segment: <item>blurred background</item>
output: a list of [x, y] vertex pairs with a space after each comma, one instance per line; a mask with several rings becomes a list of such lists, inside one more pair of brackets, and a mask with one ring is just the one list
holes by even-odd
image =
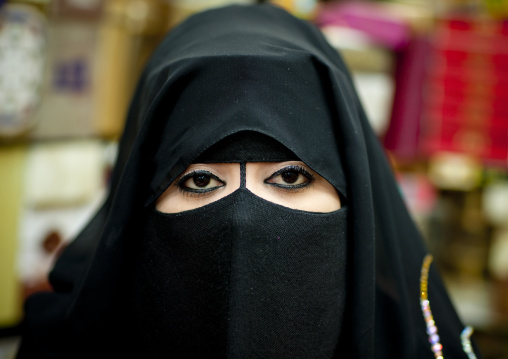
[[[474, 327], [474, 337], [486, 359], [508, 359], [508, 0], [414, 0], [382, 1], [266, 0], [318, 26], [334, 48], [340, 51], [352, 71], [356, 85], [371, 122], [391, 161], [408, 208], [421, 229], [463, 322]], [[31, 293], [50, 289], [45, 277], [58, 253], [81, 229], [103, 200], [131, 94], [146, 59], [165, 33], [192, 13], [209, 8], [234, 3], [249, 3], [255, 0], [0, 0], [0, 359], [13, 358], [18, 342], [18, 325], [22, 317], [23, 300]]]

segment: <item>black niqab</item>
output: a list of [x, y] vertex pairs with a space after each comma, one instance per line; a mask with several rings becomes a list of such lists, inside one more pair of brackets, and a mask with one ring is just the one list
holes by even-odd
[[[325, 278], [308, 283], [317, 303], [339, 296], [344, 299], [344, 318], [339, 309], [328, 324], [339, 323], [342, 330], [325, 332], [332, 337], [333, 347], [320, 347], [323, 333], [313, 339], [317, 343], [315, 352], [306, 340], [275, 344], [278, 335], [290, 329], [273, 322], [259, 338], [274, 337], [254, 344], [251, 336], [260, 333], [236, 332], [236, 349], [216, 348], [205, 357], [287, 357], [281, 347], [285, 344], [301, 347], [290, 352], [294, 357], [381, 358], [433, 358], [420, 305], [420, 269], [427, 250], [403, 202], [385, 155], [366, 118], [345, 65], [335, 50], [330, 47], [316, 28], [271, 5], [228, 6], [207, 11], [189, 18], [166, 37], [150, 59], [133, 98], [107, 200], [97, 215], [60, 257], [50, 277], [55, 292], [35, 295], [26, 304], [25, 332], [18, 358], [47, 358], [116, 357], [133, 353], [145, 357], [156, 351], [139, 331], [131, 302], [143, 303], [137, 284], [141, 264], [150, 273], [150, 258], [156, 261], [146, 239], [146, 220], [159, 221], [149, 216], [155, 201], [176, 176], [211, 146], [232, 134], [251, 131], [269, 136], [283, 145], [331, 183], [347, 200], [347, 229], [332, 223], [320, 228], [312, 227], [307, 237], [313, 240], [293, 249], [300, 256], [306, 250], [317, 256], [306, 262], [307, 270], [320, 261], [346, 263], [344, 288], [332, 286], [342, 281]], [[463, 328], [436, 270], [431, 266], [428, 291], [445, 358], [468, 358], [461, 347], [460, 334]], [[278, 213], [288, 209], [259, 201], [244, 190], [211, 204], [219, 209], [224, 217], [233, 220], [242, 212], [261, 215], [255, 208], [266, 205]], [[260, 269], [261, 261], [239, 269], [248, 279], [234, 282], [240, 285], [259, 284], [263, 293], [288, 293], [294, 297], [293, 285], [285, 285], [269, 288], [264, 278], [260, 282], [249, 274]], [[270, 254], [265, 264], [270, 278], [280, 273], [284, 264], [296, 270], [294, 263], [277, 262], [291, 249], [281, 244], [279, 255]], [[184, 350], [175, 349], [173, 357], [194, 357], [192, 343], [183, 337]], [[260, 245], [243, 241], [248, 246], [240, 253], [248, 253], [273, 244], [264, 242], [265, 234], [260, 231]], [[261, 303], [245, 298], [238, 308], [264, 310]], [[219, 249], [210, 244], [210, 261], [228, 260]], [[159, 255], [176, 261], [175, 243], [163, 243], [169, 250]], [[235, 324], [254, 317], [255, 313], [233, 312]], [[310, 245], [329, 246], [330, 255], [325, 257]], [[335, 241], [328, 235], [333, 231], [344, 231], [344, 241]], [[159, 313], [168, 327], [176, 324], [167, 313]], [[178, 278], [160, 278], [154, 273], [152, 278], [158, 288], [164, 279], [171, 281]], [[210, 283], [232, 285], [219, 277], [207, 278]], [[175, 227], [174, 218], [159, 225]], [[283, 315], [289, 318], [293, 315], [287, 305]], [[166, 293], [174, 299], [184, 292]], [[220, 303], [217, 292], [213, 291], [214, 303]], [[149, 240], [156, 241], [164, 237], [153, 235]], [[178, 268], [168, 263], [169, 270], [175, 272]], [[310, 322], [294, 318], [304, 326]], [[239, 207], [226, 205], [233, 200]], [[183, 271], [190, 263], [182, 261]], [[310, 305], [307, 296], [302, 307]], [[199, 325], [192, 330], [205, 330]], [[309, 308], [309, 316], [317, 315]], [[188, 301], [203, 301], [194, 297]]]
[[133, 322], [139, 342], [145, 343], [145, 356], [152, 358], [204, 358], [333, 358], [340, 332], [345, 303], [346, 223], [347, 212], [345, 208], [329, 213], [316, 213], [294, 210], [266, 201], [243, 187], [232, 194], [207, 206], [176, 214], [164, 214], [154, 210], [148, 215], [146, 240], [141, 243], [133, 282]]

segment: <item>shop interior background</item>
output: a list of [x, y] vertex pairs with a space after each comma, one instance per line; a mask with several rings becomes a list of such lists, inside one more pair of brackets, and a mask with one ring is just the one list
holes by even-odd
[[[334, 48], [340, 51], [352, 71], [356, 85], [373, 127], [384, 146], [396, 173], [401, 192], [412, 215], [421, 229], [463, 322], [474, 327], [474, 337], [485, 359], [508, 359], [508, 0], [355, 0], [266, 0], [318, 26]], [[17, 336], [24, 298], [35, 291], [50, 290], [46, 275], [59, 251], [77, 234], [103, 200], [128, 104], [135, 84], [146, 59], [165, 33], [194, 12], [231, 3], [249, 3], [253, 0], [0, 0], [0, 359], [13, 359], [19, 340]]]

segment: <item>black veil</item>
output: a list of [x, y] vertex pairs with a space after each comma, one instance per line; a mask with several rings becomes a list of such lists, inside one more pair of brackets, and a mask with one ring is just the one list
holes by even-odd
[[[347, 200], [349, 209], [347, 267], [346, 309], [342, 333], [335, 351], [336, 358], [434, 358], [420, 302], [420, 282], [422, 263], [428, 253], [421, 236], [408, 213], [383, 150], [370, 127], [344, 63], [316, 28], [271, 5], [228, 6], [206, 11], [191, 17], [174, 29], [162, 42], [149, 61], [134, 95], [119, 148], [118, 159], [112, 176], [109, 194], [104, 204], [81, 234], [62, 253], [50, 275], [54, 292], [36, 294], [27, 300], [23, 339], [18, 358], [53, 358], [110, 357], [135, 351], [130, 312], [125, 300], [130, 291], [131, 263], [140, 229], [138, 219], [181, 171], [210, 146], [231, 134], [243, 131], [255, 131], [272, 137], [296, 154], [337, 188]], [[460, 339], [463, 326], [452, 305], [435, 267], [431, 265], [428, 281], [428, 295], [440, 339], [444, 358], [467, 358]]]

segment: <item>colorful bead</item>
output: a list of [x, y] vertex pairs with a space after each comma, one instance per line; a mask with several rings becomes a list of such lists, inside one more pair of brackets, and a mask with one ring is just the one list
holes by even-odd
[[432, 344], [437, 344], [439, 341], [440, 340], [439, 335], [435, 334], [433, 334], [429, 336], [429, 342]]
[[437, 332], [437, 327], [433, 325], [430, 325], [428, 322], [427, 325], [427, 333], [430, 335], [436, 334]]
[[473, 350], [472, 344], [471, 344], [470, 340], [470, 336], [471, 336], [473, 332], [473, 328], [469, 326], [468, 326], [466, 327], [465, 327], [461, 334], [461, 338], [462, 346], [464, 351], [467, 355], [469, 359], [477, 359], [477, 358]]
[[431, 345], [431, 349], [436, 359], [443, 359], [442, 346], [440, 342], [440, 338], [438, 334], [438, 330], [433, 317], [430, 306], [430, 303], [428, 299], [428, 277], [429, 269], [433, 259], [432, 255], [427, 255], [424, 259], [423, 264], [421, 269], [420, 286], [420, 302], [429, 337], [429, 341]]
[[439, 343], [437, 343], [432, 346], [432, 351], [436, 353], [436, 352], [440, 352], [442, 349], [442, 345]]
[[[433, 317], [430, 306], [430, 303], [428, 299], [428, 277], [429, 269], [433, 259], [432, 255], [428, 254], [424, 259], [421, 270], [420, 285], [420, 302], [423, 315], [426, 325], [432, 352], [433, 352], [436, 359], [444, 359], [442, 351], [443, 347], [440, 342], [440, 338], [438, 334], [438, 330]], [[468, 326], [461, 332], [461, 341], [464, 352], [466, 353], [469, 359], [477, 359], [470, 341], [470, 337], [474, 330]]]

